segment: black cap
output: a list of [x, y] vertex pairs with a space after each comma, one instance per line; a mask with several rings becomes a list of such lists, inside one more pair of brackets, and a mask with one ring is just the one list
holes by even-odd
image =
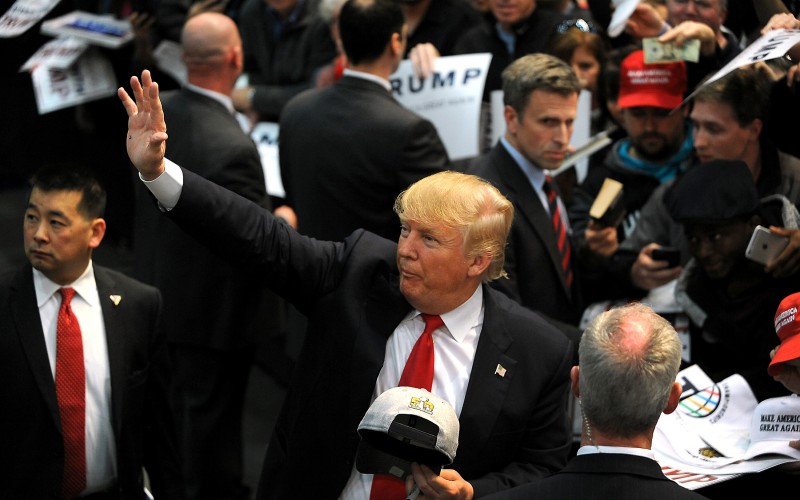
[[735, 160], [713, 160], [692, 167], [678, 179], [665, 195], [665, 204], [673, 219], [682, 223], [722, 223], [757, 213], [760, 205], [759, 197], [752, 174], [744, 161]]

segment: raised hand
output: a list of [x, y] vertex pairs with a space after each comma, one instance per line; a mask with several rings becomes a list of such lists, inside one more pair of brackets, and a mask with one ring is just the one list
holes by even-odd
[[149, 70], [143, 70], [140, 82], [136, 76], [131, 76], [131, 87], [135, 98], [135, 102], [123, 88], [119, 88], [117, 93], [128, 114], [128, 133], [126, 143], [129, 158], [145, 180], [151, 180], [157, 178], [164, 170], [164, 160], [167, 140], [166, 125], [159, 95], [158, 84], [153, 82]]

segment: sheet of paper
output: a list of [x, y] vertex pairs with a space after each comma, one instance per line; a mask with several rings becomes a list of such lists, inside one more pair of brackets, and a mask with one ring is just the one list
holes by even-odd
[[17, 0], [4, 14], [0, 19], [0, 38], [9, 38], [19, 36], [36, 24], [56, 6], [60, 0]]
[[435, 73], [422, 80], [415, 76], [409, 59], [402, 61], [395, 73], [390, 76], [393, 96], [404, 106], [432, 122], [444, 144], [451, 160], [458, 160], [477, 156], [480, 152], [480, 112], [486, 75], [491, 58], [490, 53], [481, 53], [455, 56], [441, 57], [435, 61]]

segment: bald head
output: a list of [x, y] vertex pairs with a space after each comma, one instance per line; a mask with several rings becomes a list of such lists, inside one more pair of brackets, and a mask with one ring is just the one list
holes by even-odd
[[222, 93], [229, 94], [241, 72], [243, 67], [242, 44], [238, 29], [234, 21], [224, 14], [213, 12], [206, 12], [190, 17], [182, 29], [181, 40], [183, 51], [183, 59], [187, 68], [188, 81], [195, 85]]
[[217, 65], [223, 62], [226, 55], [231, 50], [241, 50], [241, 39], [236, 25], [231, 18], [223, 14], [212, 12], [207, 12], [190, 17], [186, 22], [183, 28], [181, 40], [186, 66], [199, 65]]

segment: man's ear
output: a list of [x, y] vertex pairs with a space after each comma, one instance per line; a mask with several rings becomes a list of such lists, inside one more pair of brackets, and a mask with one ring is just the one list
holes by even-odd
[[102, 218], [97, 218], [92, 221], [90, 226], [91, 236], [89, 242], [89, 247], [93, 249], [98, 247], [103, 239], [106, 229], [106, 221]]
[[487, 253], [482, 253], [470, 258], [471, 260], [468, 270], [468, 276], [472, 277], [476, 277], [482, 275], [490, 265], [492, 261], [492, 256]]
[[677, 407], [680, 401], [680, 397], [682, 393], [682, 384], [676, 381], [672, 384], [667, 402], [663, 411], [664, 414], [669, 414], [673, 412]]
[[520, 117], [516, 110], [512, 106], [508, 105], [504, 105], [503, 112], [506, 124], [506, 131], [512, 134], [516, 134], [520, 121]]
[[763, 123], [761, 119], [756, 118], [744, 127], [750, 132], [750, 134], [754, 140], [758, 140], [763, 129]]
[[574, 397], [578, 398], [580, 397], [579, 378], [579, 371], [580, 369], [577, 365], [572, 367], [570, 372], [571, 384], [571, 391]]
[[391, 51], [391, 55], [396, 56], [401, 55], [404, 49], [403, 41], [403, 37], [401, 33], [393, 33], [390, 40], [389, 47]]

